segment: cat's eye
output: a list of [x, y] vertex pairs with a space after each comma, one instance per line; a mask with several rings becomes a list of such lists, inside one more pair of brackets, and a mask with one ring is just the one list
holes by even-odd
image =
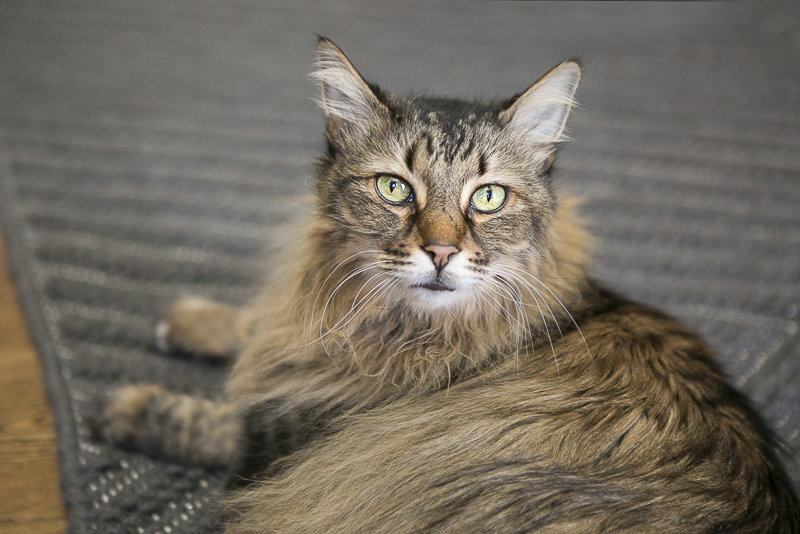
[[500, 209], [504, 204], [507, 196], [505, 188], [494, 184], [490, 184], [479, 187], [473, 194], [471, 198], [471, 204], [475, 210], [481, 213], [491, 213]]
[[409, 183], [399, 177], [388, 175], [381, 175], [377, 177], [375, 182], [377, 191], [382, 198], [388, 202], [394, 204], [411, 201], [412, 189]]

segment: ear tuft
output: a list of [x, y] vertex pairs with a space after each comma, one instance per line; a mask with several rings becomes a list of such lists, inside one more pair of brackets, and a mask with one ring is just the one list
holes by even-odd
[[513, 135], [524, 138], [528, 143], [555, 143], [566, 140], [563, 135], [567, 118], [574, 103], [574, 98], [581, 76], [581, 69], [577, 61], [568, 61], [551, 70], [517, 99], [512, 106], [501, 114], [501, 118], [509, 121], [507, 127]]
[[334, 137], [356, 133], [366, 133], [368, 125], [381, 117], [384, 106], [380, 103], [372, 91], [343, 52], [330, 40], [320, 37], [317, 46], [317, 57], [316, 70], [311, 75], [320, 83], [321, 95], [319, 102], [329, 119], [329, 126]]

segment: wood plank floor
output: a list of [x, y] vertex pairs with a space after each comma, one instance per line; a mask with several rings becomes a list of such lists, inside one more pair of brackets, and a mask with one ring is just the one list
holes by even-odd
[[44, 395], [38, 359], [29, 339], [27, 330], [17, 303], [6, 264], [5, 247], [0, 232], [0, 531], [4, 534], [46, 534], [63, 532], [65, 525], [65, 517], [61, 502], [55, 453], [55, 438], [49, 406]]

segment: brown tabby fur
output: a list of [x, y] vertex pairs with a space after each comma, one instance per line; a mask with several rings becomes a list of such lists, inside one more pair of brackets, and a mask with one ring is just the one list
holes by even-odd
[[[109, 441], [167, 453], [189, 462], [228, 466], [235, 474], [225, 504], [229, 533], [312, 532], [762, 533], [799, 533], [798, 501], [775, 453], [770, 434], [742, 396], [727, 385], [713, 355], [698, 338], [669, 317], [601, 289], [585, 276], [587, 238], [573, 212], [574, 201], [555, 197], [548, 175], [581, 71], [574, 62], [564, 63], [518, 98], [490, 104], [399, 98], [366, 84], [338, 48], [323, 38], [318, 47], [322, 104], [328, 116], [328, 150], [316, 166], [318, 213], [284, 275], [252, 305], [240, 311], [199, 299], [177, 302], [157, 331], [161, 345], [223, 357], [241, 346], [223, 401], [212, 401], [169, 393], [155, 386], [127, 386], [111, 396], [98, 427]], [[380, 199], [374, 177], [387, 173], [404, 178], [415, 191], [411, 202], [393, 205]], [[507, 202], [497, 213], [478, 213], [468, 195], [487, 182], [507, 187]], [[458, 249], [438, 271], [424, 252], [444, 245]], [[431, 276], [454, 291], [416, 288]]]

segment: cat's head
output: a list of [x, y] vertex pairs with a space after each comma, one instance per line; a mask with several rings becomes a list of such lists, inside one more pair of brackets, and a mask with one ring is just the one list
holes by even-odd
[[563, 141], [564, 127], [581, 74], [579, 65], [572, 61], [557, 66], [521, 95], [505, 101], [474, 103], [450, 99], [395, 96], [365, 82], [341, 50], [329, 40], [319, 39], [316, 77], [323, 93], [320, 102], [327, 115], [327, 149], [317, 166], [317, 190], [322, 214], [339, 230], [328, 245], [339, 260], [350, 256], [366, 277], [398, 303], [419, 310], [432, 310], [479, 302], [492, 305], [488, 295], [502, 294], [501, 281], [518, 277], [521, 270], [535, 275], [557, 204], [548, 175], [558, 143]]

